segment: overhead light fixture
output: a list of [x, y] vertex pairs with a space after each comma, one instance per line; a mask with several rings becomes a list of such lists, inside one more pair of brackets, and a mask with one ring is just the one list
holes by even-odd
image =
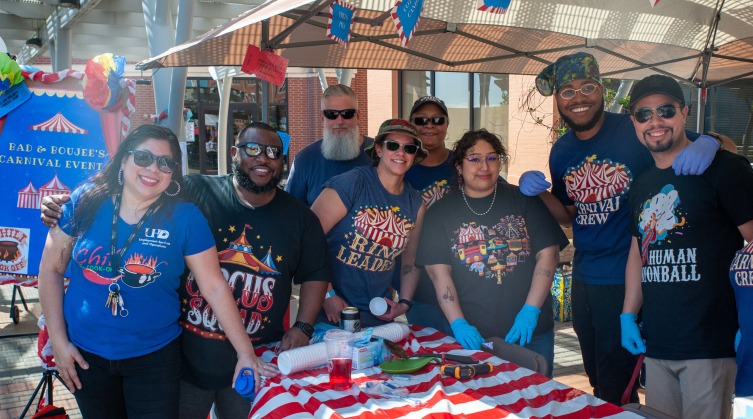
[[26, 45], [31, 46], [38, 48], [41, 48], [42, 44], [42, 40], [36, 36], [32, 36], [34, 37], [28, 39], [25, 43]]
[[80, 8], [80, 0], [59, 0], [58, 6], [62, 7], [71, 8]]

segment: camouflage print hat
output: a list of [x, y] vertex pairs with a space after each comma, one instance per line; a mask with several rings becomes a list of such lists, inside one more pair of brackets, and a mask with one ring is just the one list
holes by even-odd
[[381, 124], [378, 133], [375, 137], [374, 143], [372, 144], [363, 151], [374, 160], [380, 159], [376, 151], [376, 145], [384, 142], [388, 134], [395, 133], [406, 135], [414, 140], [414, 144], [418, 145], [419, 148], [414, 159], [414, 165], [425, 159], [428, 155], [427, 150], [423, 148], [422, 142], [418, 136], [415, 126], [406, 120], [400, 119], [388, 119]]
[[536, 78], [536, 89], [544, 96], [551, 96], [563, 85], [574, 80], [585, 79], [591, 79], [601, 84], [600, 72], [598, 64], [594, 56], [588, 53], [582, 52], [561, 57], [554, 63], [546, 67]]

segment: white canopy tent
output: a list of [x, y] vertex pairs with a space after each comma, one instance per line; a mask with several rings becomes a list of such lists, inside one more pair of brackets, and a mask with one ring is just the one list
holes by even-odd
[[[513, 0], [506, 14], [496, 14], [477, 10], [477, 0], [425, 0], [421, 18], [410, 42], [404, 48], [389, 13], [397, 0], [350, 0], [357, 10], [347, 48], [326, 37], [330, 0], [271, 0], [196, 38], [137, 64], [138, 69], [157, 69], [165, 67], [218, 66], [241, 66], [249, 44], [272, 50], [288, 59], [290, 67], [391, 69], [520, 74], [534, 75], [562, 55], [584, 50], [597, 57], [603, 77], [637, 80], [654, 73], [666, 74], [700, 89], [698, 115], [704, 115], [705, 88], [739, 79], [753, 77], [753, 0], [661, 0], [653, 9], [649, 0]], [[696, 129], [704, 130], [702, 116]]]
[[416, 32], [406, 48], [402, 47], [389, 13], [396, 0], [351, 0], [357, 12], [348, 49], [325, 37], [330, 1], [277, 0], [268, 2], [239, 16], [203, 35], [138, 64], [141, 69], [183, 66], [241, 65], [248, 44], [274, 50], [289, 60], [289, 66], [303, 67], [394, 69], [523, 74], [536, 74], [546, 65], [565, 53], [586, 50], [597, 57], [605, 77], [627, 79], [639, 79], [656, 72], [668, 74], [699, 87], [718, 84], [753, 75], [753, 2], [749, 0], [661, 0], [654, 9], [647, 0], [513, 0], [506, 14], [494, 14], [476, 10], [476, 0], [426, 0]]

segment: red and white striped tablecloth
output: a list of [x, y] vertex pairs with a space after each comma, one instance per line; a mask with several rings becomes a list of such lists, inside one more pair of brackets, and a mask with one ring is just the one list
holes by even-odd
[[[453, 339], [433, 329], [411, 326], [411, 336], [400, 344], [410, 353], [449, 353], [471, 356], [479, 362], [491, 362], [494, 366], [493, 373], [461, 381], [453, 378], [441, 376], [439, 366], [432, 363], [410, 375], [410, 380], [400, 381], [411, 392], [406, 399], [393, 399], [370, 396], [357, 387], [371, 380], [387, 380], [391, 377], [376, 367], [352, 372], [354, 384], [349, 391], [334, 391], [328, 387], [328, 375], [326, 367], [268, 379], [257, 395], [249, 418], [370, 418], [374, 417], [397, 418], [547, 418], [558, 419], [603, 418], [626, 419], [641, 417], [599, 399], [484, 352], [466, 350]], [[272, 362], [277, 360], [272, 350], [260, 347], [258, 353], [265, 361]]]

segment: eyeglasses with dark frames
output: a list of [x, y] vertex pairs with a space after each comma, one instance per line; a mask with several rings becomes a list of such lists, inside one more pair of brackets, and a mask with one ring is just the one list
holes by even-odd
[[655, 108], [655, 110], [648, 107], [638, 109], [633, 112], [633, 115], [636, 121], [640, 123], [645, 123], [649, 121], [653, 118], [654, 112], [660, 117], [664, 119], [672, 119], [676, 115], [677, 109], [676, 105], [670, 104], [664, 104]]
[[145, 168], [149, 166], [156, 160], [157, 162], [157, 167], [161, 172], [169, 174], [174, 171], [178, 164], [176, 161], [168, 157], [159, 157], [154, 155], [148, 151], [144, 150], [131, 150], [127, 153], [134, 156], [134, 162], [137, 166]]
[[401, 146], [406, 154], [410, 154], [412, 155], [418, 153], [419, 146], [415, 144], [405, 144], [403, 145], [395, 141], [389, 140], [384, 141], [385, 148], [390, 151], [395, 152], [399, 150]]
[[446, 116], [435, 116], [433, 117], [413, 117], [412, 122], [417, 126], [426, 126], [430, 122], [436, 126], [441, 126], [445, 124], [446, 120]]
[[584, 85], [580, 89], [566, 88], [559, 92], [560, 97], [566, 100], [571, 100], [576, 96], [577, 92], [581, 92], [583, 95], [587, 96], [593, 94], [598, 88], [598, 84], [589, 83]]
[[265, 145], [253, 142], [244, 142], [234, 145], [238, 149], [243, 150], [244, 154], [249, 157], [259, 157], [263, 151], [269, 159], [276, 160], [281, 158], [283, 151], [282, 147], [269, 145]]
[[352, 119], [355, 115], [357, 111], [356, 109], [333, 110], [329, 109], [322, 110], [324, 117], [330, 120], [336, 120], [338, 116], [342, 116], [342, 118], [347, 120]]

